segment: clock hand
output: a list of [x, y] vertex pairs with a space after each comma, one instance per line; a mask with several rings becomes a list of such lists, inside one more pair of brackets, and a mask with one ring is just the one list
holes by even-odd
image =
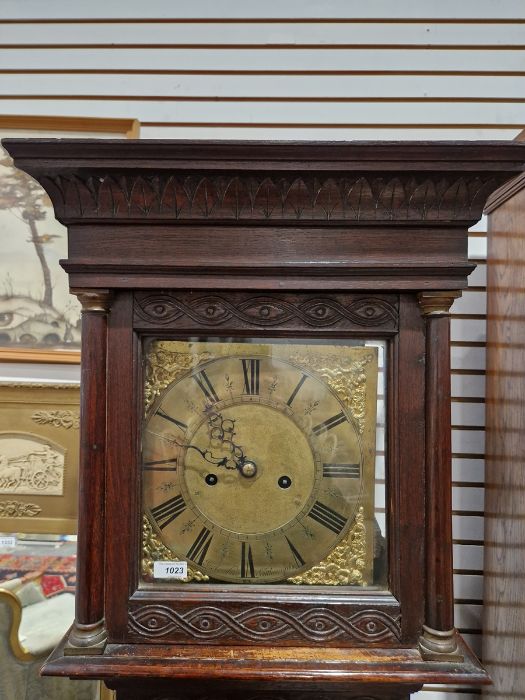
[[[209, 421], [210, 429], [210, 438], [220, 441], [220, 447], [227, 446], [231, 456], [218, 457], [214, 456], [211, 450], [207, 449], [203, 450], [195, 445], [180, 443], [177, 439], [150, 431], [153, 434], [170, 443], [188, 450], [193, 449], [197, 451], [205, 461], [216, 466], [223, 467], [229, 470], [237, 469], [242, 476], [247, 478], [251, 478], [255, 476], [257, 472], [257, 466], [254, 461], [246, 458], [242, 448], [234, 443], [230, 438], [224, 439], [225, 434], [234, 435], [233, 427], [235, 421], [228, 419], [224, 419], [222, 415], [214, 412]], [[226, 429], [222, 428], [226, 424]]]
[[237, 468], [237, 463], [233, 467], [227, 466], [228, 458], [226, 457], [215, 457], [210, 450], [203, 450], [194, 445], [181, 443], [175, 438], [149, 431], [152, 434], [176, 446], [188, 449], [193, 449], [200, 453], [205, 460], [210, 463], [217, 466], [223, 466], [228, 469], [233, 469]]
[[230, 468], [237, 468], [241, 475], [247, 478], [251, 478], [255, 476], [257, 472], [257, 466], [255, 462], [246, 458], [242, 448], [234, 443], [232, 439], [235, 434], [234, 428], [235, 424], [235, 420], [231, 419], [225, 419], [219, 412], [210, 411], [208, 423], [210, 430], [210, 440], [215, 440], [220, 441], [221, 447], [228, 446], [235, 466]]
[[196, 446], [192, 445], [185, 445], [186, 449], [193, 449], [197, 451], [206, 461], [217, 466], [223, 466], [227, 469], [233, 469], [237, 466], [232, 467], [228, 466], [228, 457], [217, 458], [219, 457], [214, 457], [210, 450], [203, 450]]

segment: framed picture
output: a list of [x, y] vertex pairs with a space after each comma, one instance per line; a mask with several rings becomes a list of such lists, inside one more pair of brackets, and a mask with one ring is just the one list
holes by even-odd
[[79, 386], [75, 384], [14, 384], [0, 383], [0, 532], [69, 534], [76, 533], [77, 513], [77, 492], [79, 449]]
[[[80, 358], [80, 306], [75, 298], [69, 294], [67, 276], [59, 264], [59, 260], [67, 256], [67, 229], [57, 222], [48, 196], [36, 181], [13, 166], [9, 155], [0, 146], [0, 239], [2, 246], [2, 255], [0, 259], [0, 361], [78, 363]], [[63, 117], [0, 116], [0, 137], [29, 137], [138, 138], [139, 124], [136, 120]]]

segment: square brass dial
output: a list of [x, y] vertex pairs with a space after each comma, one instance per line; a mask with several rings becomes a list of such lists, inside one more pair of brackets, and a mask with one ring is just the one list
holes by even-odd
[[375, 457], [378, 362], [378, 347], [341, 344], [305, 344], [274, 341], [238, 342], [155, 340], [146, 343], [144, 378], [144, 415], [142, 439], [144, 530], [142, 573], [145, 581], [164, 581], [154, 577], [154, 561], [166, 560], [188, 566], [183, 579], [169, 583], [200, 582], [372, 585], [374, 550], [377, 529], [374, 525]]

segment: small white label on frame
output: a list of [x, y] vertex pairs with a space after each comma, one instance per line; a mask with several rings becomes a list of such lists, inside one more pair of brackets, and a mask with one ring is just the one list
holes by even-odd
[[187, 579], [187, 561], [155, 561], [153, 574], [156, 579]]
[[17, 543], [16, 537], [14, 536], [0, 536], [0, 547], [15, 547]]

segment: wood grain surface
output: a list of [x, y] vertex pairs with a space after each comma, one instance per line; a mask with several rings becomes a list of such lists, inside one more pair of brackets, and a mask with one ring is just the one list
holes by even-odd
[[497, 700], [525, 698], [525, 443], [523, 437], [525, 429], [525, 370], [523, 361], [525, 344], [525, 191], [523, 187], [493, 211], [489, 218], [487, 362], [487, 445], [485, 515], [485, 583], [483, 657], [494, 684], [483, 691], [486, 696]]
[[[418, 292], [449, 296], [466, 285], [469, 270], [466, 230], [479, 218], [488, 194], [519, 171], [525, 159], [525, 144], [407, 143], [237, 143], [40, 141], [10, 141], [6, 144], [18, 164], [36, 177], [53, 197], [58, 217], [68, 224], [71, 246], [67, 267], [73, 287], [115, 290], [108, 326], [107, 454], [105, 460], [88, 459], [94, 481], [87, 483], [86, 521], [102, 534], [95, 571], [82, 571], [80, 611], [90, 611], [93, 592], [100, 608], [100, 579], [104, 580], [104, 610], [109, 642], [101, 655], [63, 656], [59, 650], [47, 663], [45, 673], [120, 680], [202, 680], [299, 684], [305, 692], [327, 681], [335, 693], [339, 684], [351, 682], [355, 697], [364, 698], [360, 684], [368, 682], [373, 698], [402, 697], [424, 682], [485, 683], [486, 675], [458, 636], [464, 661], [423, 661], [417, 644], [424, 622], [448, 632], [452, 622], [449, 370], [448, 318], [424, 322], [417, 300]], [[284, 590], [283, 586], [238, 588], [212, 584], [207, 588], [194, 584], [164, 592], [139, 583], [141, 483], [139, 477], [142, 338], [153, 335], [186, 337], [202, 330], [213, 337], [268, 337], [349, 338], [363, 336], [362, 302], [368, 307], [366, 331], [375, 338], [388, 340], [387, 415], [389, 433], [385, 458], [389, 552], [388, 591]], [[291, 317], [279, 330], [260, 320], [261, 288], [270, 299], [277, 320]], [[274, 638], [266, 625], [264, 641], [257, 628], [268, 610], [284, 626]], [[86, 337], [87, 348], [102, 366], [101, 327]], [[199, 322], [199, 304], [212, 293], [220, 313]], [[100, 428], [105, 408], [93, 394], [89, 420]], [[79, 555], [95, 563], [94, 548], [85, 534]], [[321, 324], [310, 317], [311, 300], [328, 312]], [[105, 506], [104, 528], [88, 519]], [[163, 698], [163, 690], [150, 686], [147, 697]], [[432, 452], [424, 438], [442, 442]], [[352, 626], [363, 623], [359, 641]], [[425, 392], [434, 406], [425, 410]], [[382, 624], [386, 634], [373, 639]], [[210, 625], [221, 634], [212, 640]]]

